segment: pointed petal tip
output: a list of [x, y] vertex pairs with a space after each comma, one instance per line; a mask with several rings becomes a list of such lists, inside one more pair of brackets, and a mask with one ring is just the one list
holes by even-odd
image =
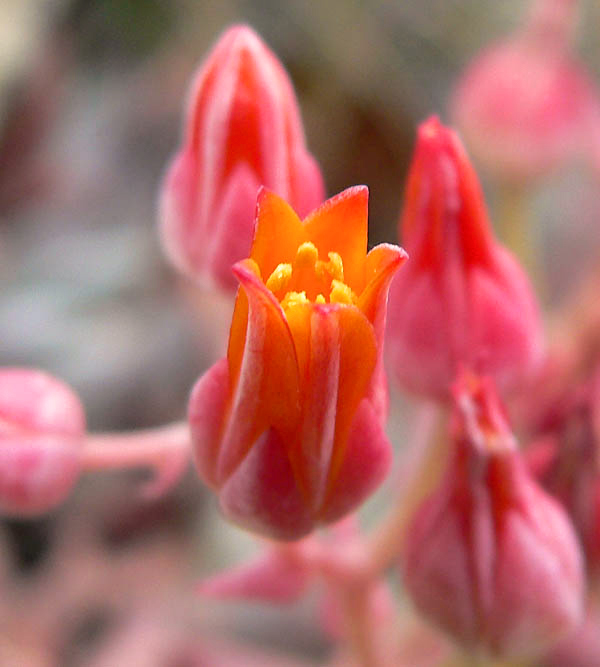
[[250, 283], [255, 283], [257, 279], [261, 281], [261, 272], [256, 262], [252, 258], [247, 258], [235, 263], [231, 269], [234, 275], [242, 285], [246, 285]]
[[225, 42], [226, 41], [230, 43], [231, 48], [242, 49], [250, 47], [258, 43], [263, 44], [262, 40], [258, 33], [249, 25], [244, 23], [235, 23], [225, 29], [219, 41]]
[[443, 151], [457, 152], [461, 154], [464, 152], [461, 141], [455, 129], [442, 123], [437, 115], [432, 115], [418, 126], [417, 139], [417, 144], [421, 149], [426, 148], [436, 152]]

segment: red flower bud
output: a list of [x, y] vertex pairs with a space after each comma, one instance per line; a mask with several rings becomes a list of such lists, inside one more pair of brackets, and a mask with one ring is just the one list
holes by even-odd
[[572, 526], [561, 506], [543, 491], [531, 478], [518, 451], [490, 382], [463, 376], [455, 389], [453, 452], [446, 474], [439, 487], [417, 511], [409, 529], [404, 565], [406, 585], [417, 607], [431, 620], [472, 650], [482, 650], [505, 657], [533, 656], [550, 647], [563, 635], [576, 627], [582, 618], [584, 577], [581, 552]]
[[[488, 169], [502, 180], [520, 182], [542, 176], [569, 159], [599, 149], [590, 136], [598, 134], [600, 122], [600, 102], [598, 94], [583, 67], [571, 54], [568, 42], [577, 3], [572, 0], [542, 0], [535, 3], [529, 22], [513, 37], [489, 48], [475, 58], [462, 77], [457, 87], [452, 105], [453, 118], [473, 154]], [[598, 158], [592, 153], [591, 160]]]
[[356, 186], [325, 202], [302, 222], [283, 200], [265, 189], [258, 196], [256, 232], [250, 258], [235, 265], [234, 270], [241, 284], [232, 321], [227, 358], [214, 365], [197, 383], [190, 398], [189, 417], [198, 470], [202, 478], [218, 492], [222, 509], [229, 518], [249, 529], [282, 539], [296, 539], [310, 532], [316, 524], [334, 522], [355, 508], [382, 480], [390, 463], [391, 449], [383, 428], [386, 390], [381, 360], [387, 291], [393, 275], [406, 256], [395, 246], [379, 245], [367, 254], [367, 188]]
[[197, 279], [207, 279], [229, 290], [237, 286], [230, 267], [248, 255], [254, 230], [254, 210], [259, 186], [265, 185], [287, 200], [303, 216], [323, 201], [324, 190], [319, 167], [306, 148], [301, 118], [291, 82], [281, 64], [253, 30], [245, 26], [234, 26], [224, 34], [206, 60], [194, 80], [190, 93], [182, 146], [172, 162], [163, 185], [160, 209], [160, 221], [163, 244], [170, 259], [178, 269]]
[[511, 254], [497, 242], [493, 235], [477, 177], [456, 134], [432, 118], [420, 126], [414, 155], [408, 179], [405, 203], [400, 222], [402, 238], [410, 256], [406, 269], [395, 280], [390, 293], [388, 324], [388, 348], [393, 368], [398, 378], [412, 390], [440, 397], [447, 396], [460, 364], [491, 375], [502, 389], [514, 388], [537, 367], [542, 355], [541, 325], [532, 289], [525, 275]]
[[85, 430], [85, 417], [79, 399], [65, 384], [39, 371], [24, 369], [1, 369], [0, 374], [0, 512], [22, 516], [29, 516], [45, 512], [62, 502], [71, 489], [79, 473], [79, 457]]

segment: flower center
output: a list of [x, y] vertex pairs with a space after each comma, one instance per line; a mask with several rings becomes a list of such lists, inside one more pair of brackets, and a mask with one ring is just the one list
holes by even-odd
[[266, 287], [279, 299], [284, 310], [296, 304], [311, 302], [322, 304], [328, 303], [324, 295], [329, 294], [329, 303], [355, 304], [356, 296], [348, 285], [344, 281], [344, 272], [342, 259], [338, 253], [328, 252], [328, 262], [319, 259], [317, 247], [311, 242], [305, 242], [299, 246], [295, 257], [292, 263], [283, 263], [278, 265], [265, 283]]

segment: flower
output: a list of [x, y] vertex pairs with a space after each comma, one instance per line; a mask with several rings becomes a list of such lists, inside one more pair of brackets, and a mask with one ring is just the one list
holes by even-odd
[[85, 429], [85, 416], [79, 399], [65, 384], [40, 371], [20, 368], [0, 368], [0, 513], [20, 516], [33, 516], [49, 510], [64, 500], [78, 477]]
[[291, 82], [281, 64], [253, 30], [245, 26], [234, 26], [224, 33], [196, 75], [191, 88], [182, 144], [169, 167], [162, 187], [159, 216], [162, 242], [169, 258], [179, 270], [198, 280], [205, 280], [232, 291], [237, 285], [231, 271], [232, 264], [248, 255], [252, 239], [256, 197], [259, 186], [265, 185], [286, 199], [303, 216], [324, 200], [324, 189], [319, 167], [306, 148], [301, 118]]
[[517, 448], [490, 379], [462, 374], [454, 389], [453, 451], [445, 474], [439, 486], [415, 513], [408, 530], [409, 537], [403, 562], [405, 583], [418, 609], [428, 618], [472, 650], [483, 650], [502, 657], [532, 657], [548, 649], [562, 636], [575, 629], [582, 619], [584, 582], [583, 559], [573, 527], [561, 506], [541, 489], [531, 477]]
[[590, 160], [598, 159], [600, 123], [600, 96], [583, 66], [573, 55], [569, 43], [577, 3], [570, 0], [537, 0], [533, 5], [529, 18], [515, 35], [492, 46], [474, 59], [460, 79], [452, 100], [452, 116], [474, 156], [499, 179], [513, 183], [522, 183], [545, 175], [568, 160], [591, 151]]
[[217, 491], [224, 514], [246, 528], [280, 539], [295, 539], [309, 533], [316, 524], [335, 521], [354, 508], [381, 482], [390, 461], [390, 446], [382, 427], [387, 397], [381, 359], [387, 292], [391, 278], [407, 255], [398, 247], [381, 244], [366, 254], [368, 189], [355, 186], [328, 200], [301, 222], [290, 206], [278, 196], [263, 188], [257, 201], [257, 225], [250, 258], [237, 263], [233, 270], [240, 283], [231, 329], [227, 358], [216, 363], [197, 383], [190, 398], [189, 417], [198, 472], [204, 481]]
[[494, 239], [477, 177], [456, 134], [433, 117], [419, 127], [417, 143], [408, 179], [404, 206], [400, 221], [400, 232], [412, 260], [394, 282], [390, 294], [388, 333], [388, 347], [395, 376], [413, 391], [440, 398], [449, 396], [449, 390], [460, 365], [491, 375], [503, 391], [517, 386], [537, 368], [543, 354], [542, 329], [534, 294], [526, 276], [512, 255]]

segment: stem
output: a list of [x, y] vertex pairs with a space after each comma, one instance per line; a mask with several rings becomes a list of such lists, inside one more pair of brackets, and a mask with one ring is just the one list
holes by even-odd
[[152, 429], [123, 433], [119, 432], [109, 433], [89, 434], [84, 444], [82, 456], [82, 468], [91, 471], [96, 470], [141, 467], [147, 466], [154, 467], [160, 466], [174, 457], [187, 456], [190, 448], [189, 427], [185, 422], [178, 422], [173, 424]]
[[382, 664], [375, 640], [374, 631], [369, 606], [369, 594], [372, 584], [371, 582], [357, 582], [356, 585], [349, 585], [340, 591], [339, 595], [345, 618], [345, 622], [350, 643], [358, 664], [362, 667], [378, 667]]

